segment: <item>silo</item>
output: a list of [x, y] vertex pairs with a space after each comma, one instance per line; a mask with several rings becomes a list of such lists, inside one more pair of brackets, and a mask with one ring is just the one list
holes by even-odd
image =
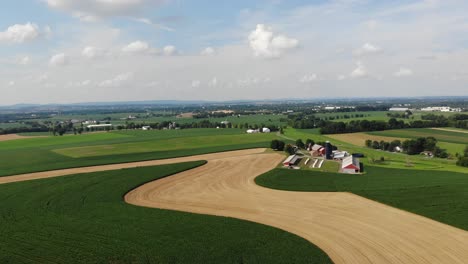
[[326, 141], [326, 147], [325, 145], [326, 153], [326, 159], [331, 160], [333, 157], [332, 146], [330, 142], [328, 141]]

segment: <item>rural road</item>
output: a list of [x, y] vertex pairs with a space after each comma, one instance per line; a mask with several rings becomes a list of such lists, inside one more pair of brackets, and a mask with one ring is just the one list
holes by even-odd
[[255, 177], [274, 168], [285, 157], [274, 153], [263, 153], [265, 149], [253, 149], [170, 159], [100, 166], [35, 173], [0, 178], [0, 184], [5, 183], [61, 176], [72, 174], [144, 166], [149, 166], [200, 160], [208, 160], [206, 165], [146, 184], [128, 193], [125, 197], [125, 201], [134, 205], [238, 218], [273, 226], [301, 236], [323, 249], [335, 263], [465, 263], [468, 258], [468, 232], [410, 213], [348, 193], [321, 193], [293, 192], [274, 190], [257, 186], [254, 182]]

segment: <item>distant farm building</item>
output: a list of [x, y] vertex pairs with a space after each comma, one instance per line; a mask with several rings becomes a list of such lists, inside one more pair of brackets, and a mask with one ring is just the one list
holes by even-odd
[[222, 125], [226, 125], [226, 126], [230, 124], [230, 122], [228, 121], [222, 121], [221, 123]]
[[331, 152], [334, 154], [333, 155], [333, 159], [338, 160], [342, 160], [350, 155], [349, 154], [347, 151], [343, 151], [335, 150]]
[[460, 112], [463, 110], [460, 108], [454, 108], [443, 106], [441, 107], [430, 107], [422, 108], [421, 111], [430, 112]]
[[262, 133], [269, 133], [272, 131], [270, 129], [265, 127], [265, 128], [262, 129]]
[[252, 129], [248, 129], [246, 132], [249, 134], [259, 133], [260, 131], [258, 129], [254, 130]]
[[112, 126], [112, 124], [98, 124], [94, 125], [89, 125], [86, 127], [91, 129], [93, 128], [97, 129], [102, 128], [111, 128]]
[[359, 159], [352, 156], [348, 156], [343, 159], [341, 167], [341, 171], [344, 173], [354, 174], [356, 173], [360, 173], [361, 171], [360, 163]]
[[311, 148], [311, 154], [313, 157], [324, 156], [325, 154], [325, 147], [321, 146], [323, 145], [314, 144]]
[[286, 166], [292, 166], [296, 164], [300, 158], [298, 155], [293, 155], [289, 156], [285, 161], [284, 159], [283, 165]]
[[405, 112], [409, 110], [409, 108], [395, 107], [393, 107], [388, 110], [390, 111]]
[[149, 126], [144, 126], [143, 125], [142, 130], [148, 131], [146, 130], [151, 130], [151, 127]]

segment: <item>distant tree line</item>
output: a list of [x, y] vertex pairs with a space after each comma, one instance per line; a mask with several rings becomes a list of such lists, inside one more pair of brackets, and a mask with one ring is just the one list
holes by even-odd
[[436, 157], [443, 158], [448, 158], [449, 156], [446, 150], [441, 148], [437, 146], [437, 140], [433, 137], [421, 137], [421, 138], [406, 140], [402, 142], [400, 140], [396, 140], [389, 142], [384, 141], [366, 140], [365, 145], [370, 148], [393, 152], [399, 146], [406, 154], [411, 155], [416, 155], [428, 150], [430, 152]]
[[468, 167], [468, 145], [467, 145], [464, 150], [463, 154], [458, 157], [458, 160], [456, 164], [459, 166], [466, 167]]

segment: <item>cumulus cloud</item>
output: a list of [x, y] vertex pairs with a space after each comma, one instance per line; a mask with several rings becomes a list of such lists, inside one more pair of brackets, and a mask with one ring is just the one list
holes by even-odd
[[196, 88], [200, 87], [201, 83], [199, 80], [193, 80], [191, 84], [192, 87], [195, 88]]
[[206, 48], [202, 50], [200, 54], [204, 56], [210, 56], [215, 54], [215, 49], [211, 47], [206, 47]]
[[51, 8], [69, 13], [83, 21], [90, 22], [98, 20], [102, 18], [121, 16], [126, 16], [124, 17], [132, 16], [139, 13], [144, 10], [146, 6], [162, 4], [168, 0], [78, 0], [45, 0], [46, 4]]
[[134, 78], [134, 74], [130, 72], [126, 73], [124, 73], [120, 74], [113, 78], [108, 80], [105, 80], [100, 83], [99, 84], [100, 87], [119, 87]]
[[31, 60], [29, 56], [24, 56], [18, 59], [18, 64], [23, 65], [27, 65], [31, 63]]
[[64, 66], [68, 64], [69, 62], [69, 60], [65, 53], [60, 53], [51, 57], [50, 62], [49, 60], [49, 65], [57, 67], [62, 66]]
[[150, 46], [147, 42], [141, 41], [136, 41], [129, 44], [122, 49], [122, 51], [130, 53], [145, 53], [150, 51]]
[[88, 46], [84, 48], [82, 52], [82, 56], [83, 56], [89, 59], [95, 59], [101, 57], [103, 57], [105, 54], [104, 50], [101, 49], [96, 47], [90, 46]]
[[176, 55], [178, 52], [175, 46], [170, 45], [163, 47], [163, 54], [167, 56], [169, 56]]
[[48, 37], [51, 33], [51, 29], [47, 26], [42, 31], [37, 24], [31, 23], [24, 24], [16, 24], [9, 27], [4, 31], [0, 31], [0, 42], [12, 43], [19, 44], [29, 42], [37, 39], [42, 36]]
[[301, 83], [309, 83], [317, 80], [318, 78], [316, 74], [313, 74], [309, 75], [305, 75], [298, 81]]
[[274, 33], [271, 28], [263, 24], [258, 24], [255, 30], [251, 32], [248, 38], [248, 42], [255, 56], [259, 57], [272, 58], [278, 58], [282, 56], [287, 51], [298, 47], [299, 41], [296, 39], [290, 38], [283, 35], [279, 35]]
[[399, 77], [407, 77], [413, 75], [413, 71], [411, 69], [407, 68], [401, 67], [398, 71], [394, 73], [394, 76]]
[[366, 68], [363, 64], [363, 63], [359, 61], [358, 60], [356, 69], [353, 70], [350, 75], [351, 78], [363, 78], [368, 76], [368, 72]]
[[218, 85], [218, 81], [217, 77], [215, 77], [211, 79], [208, 84], [210, 87], [216, 87]]
[[382, 48], [379, 47], [370, 43], [365, 43], [362, 47], [354, 51], [354, 54], [358, 56], [363, 56], [368, 55], [377, 54], [382, 52]]

